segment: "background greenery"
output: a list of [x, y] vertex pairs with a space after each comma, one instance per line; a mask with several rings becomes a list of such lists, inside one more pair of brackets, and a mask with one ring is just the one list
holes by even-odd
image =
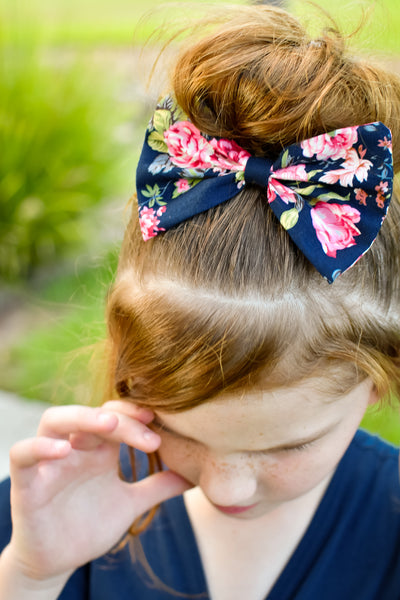
[[[91, 345], [104, 338], [104, 297], [113, 278], [124, 219], [123, 208], [132, 190], [135, 162], [148, 113], [144, 101], [145, 91], [142, 84], [148, 64], [148, 55], [155, 56], [160, 40], [149, 40], [141, 58], [137, 52], [154, 29], [187, 13], [193, 18], [196, 10], [204, 13], [204, 3], [164, 2], [162, 8], [158, 0], [0, 0], [0, 147], [5, 149], [0, 166], [0, 387], [26, 397], [56, 402], [87, 401], [88, 389], [80, 383], [89, 368]], [[396, 0], [349, 2], [337, 0], [333, 11], [331, 2], [323, 0], [315, 3], [331, 11], [344, 29], [350, 33], [366, 17], [367, 25], [357, 39], [356, 45], [397, 65], [400, 51], [400, 11]], [[400, 438], [400, 424], [397, 409], [373, 410], [365, 424], [398, 444]], [[299, 0], [287, 3], [314, 27], [315, 8]], [[89, 345], [87, 354], [80, 350]], [[374, 12], [363, 17], [372, 7]]]
[[[124, 46], [146, 42], [149, 36], [159, 25], [172, 23], [179, 16], [185, 15], [194, 16], [204, 14], [206, 4], [247, 4], [246, 0], [213, 0], [203, 2], [167, 0], [76, 0], [0, 0], [0, 15], [3, 22], [7, 21], [7, 28], [11, 36], [17, 31], [20, 40], [35, 36], [39, 26], [43, 42], [51, 45], [70, 44], [88, 47], [101, 44]], [[346, 31], [352, 31], [366, 15], [369, 23], [357, 38], [357, 46], [363, 45], [381, 51], [398, 52], [400, 45], [399, 33], [400, 27], [400, 13], [398, 0], [336, 0], [334, 6], [330, 0], [283, 0], [283, 4], [304, 17], [315, 14], [312, 5], [320, 6], [329, 12], [341, 25]], [[311, 29], [316, 21], [314, 17], [310, 16], [309, 23]]]

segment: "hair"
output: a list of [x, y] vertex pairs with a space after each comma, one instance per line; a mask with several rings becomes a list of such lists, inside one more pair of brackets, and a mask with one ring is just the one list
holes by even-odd
[[[309, 377], [325, 377], [325, 384], [340, 395], [366, 377], [372, 378], [380, 396], [400, 390], [399, 350], [400, 342], [400, 268], [399, 237], [400, 207], [394, 196], [386, 219], [372, 249], [330, 286], [297, 248], [269, 209], [264, 190], [247, 185], [235, 198], [187, 221], [144, 243], [141, 238], [135, 203], [122, 247], [116, 283], [108, 296], [108, 316], [111, 388], [138, 405], [166, 412], [184, 411], [226, 393], [293, 385]], [[285, 146], [342, 127], [381, 121], [392, 130], [394, 170], [400, 167], [400, 80], [393, 74], [348, 54], [344, 38], [333, 24], [317, 41], [311, 39], [298, 21], [283, 10], [270, 6], [234, 7], [223, 25], [181, 50], [172, 77], [172, 89], [180, 106], [203, 133], [232, 139], [254, 155], [275, 158]]]

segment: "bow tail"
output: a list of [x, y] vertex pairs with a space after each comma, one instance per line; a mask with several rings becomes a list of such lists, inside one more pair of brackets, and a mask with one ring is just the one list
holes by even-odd
[[268, 188], [268, 195], [270, 207], [295, 244], [315, 267], [331, 284], [337, 276], [351, 267], [371, 246], [382, 224], [384, 217], [381, 211], [377, 211], [367, 219], [363, 219], [363, 215], [358, 202], [354, 200], [354, 194], [343, 188], [343, 195], [338, 195], [333, 186], [316, 184], [318, 197], [314, 198], [308, 194], [310, 186], [304, 188], [305, 193], [301, 194], [301, 187], [296, 183], [291, 187], [280, 182], [278, 187], [273, 180]]

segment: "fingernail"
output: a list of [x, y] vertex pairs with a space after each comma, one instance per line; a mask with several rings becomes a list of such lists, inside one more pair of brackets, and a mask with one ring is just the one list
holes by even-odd
[[54, 442], [54, 446], [57, 451], [61, 452], [63, 451], [70, 446], [70, 445], [69, 441], [65, 440], [57, 440]]
[[100, 413], [97, 418], [99, 422], [103, 423], [107, 423], [114, 419], [114, 415], [110, 413]]
[[148, 430], [143, 433], [143, 438], [146, 440], [154, 440], [159, 439], [159, 435], [154, 432], [150, 430]]

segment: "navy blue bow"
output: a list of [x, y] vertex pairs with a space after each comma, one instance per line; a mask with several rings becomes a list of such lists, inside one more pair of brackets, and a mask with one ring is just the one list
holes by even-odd
[[370, 248], [384, 220], [391, 199], [393, 178], [391, 131], [380, 122], [335, 130], [287, 147], [275, 161], [253, 156], [233, 141], [204, 135], [189, 121], [171, 96], [167, 96], [158, 106], [149, 125], [137, 170], [136, 181], [139, 209], [139, 217], [143, 238], [147, 240], [189, 218], [224, 202], [237, 195], [244, 185], [252, 184], [264, 188], [269, 205], [294, 242], [321, 274], [330, 282], [350, 267]]

